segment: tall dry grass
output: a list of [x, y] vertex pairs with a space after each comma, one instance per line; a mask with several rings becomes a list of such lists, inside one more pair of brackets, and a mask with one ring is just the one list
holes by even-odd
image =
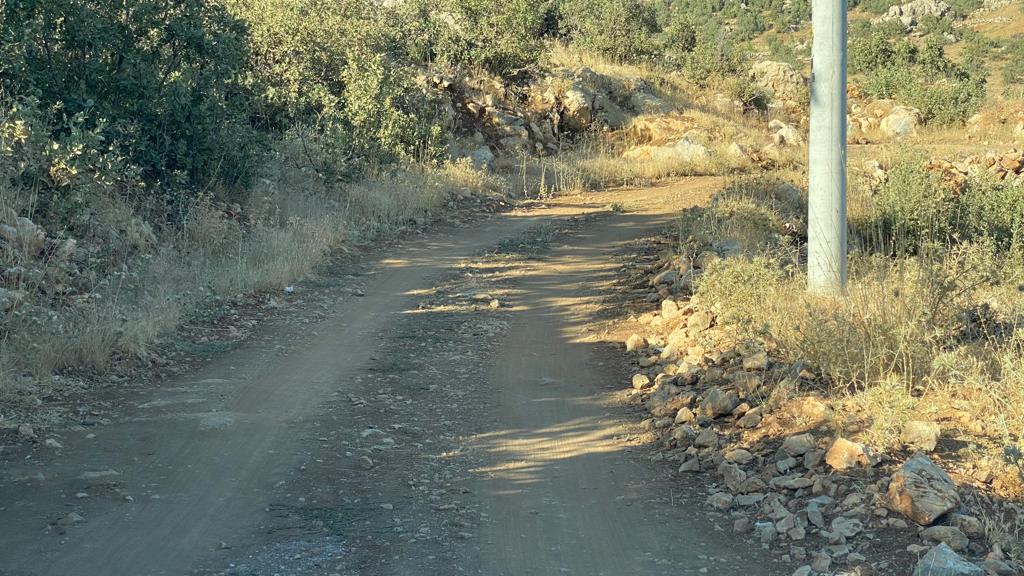
[[[101, 279], [73, 299], [47, 298], [43, 279], [17, 286], [32, 295], [26, 302], [0, 318], [0, 404], [13, 410], [29, 408], [57, 388], [53, 376], [69, 370], [103, 373], [119, 361], [146, 358], [156, 345], [185, 323], [198, 318], [220, 302], [255, 292], [278, 291], [307, 275], [345, 243], [371, 241], [409, 227], [424, 225], [440, 216], [451, 201], [470, 195], [504, 193], [506, 182], [459, 162], [442, 166], [411, 165], [374, 173], [355, 183], [329, 182], [308, 158], [308, 144], [283, 143], [276, 161], [269, 164], [259, 183], [240, 199], [239, 211], [203, 198], [183, 208], [181, 225], [157, 232], [149, 248], [119, 264], [112, 273], [88, 270], [88, 266], [108, 266], [108, 261], [86, 264], [83, 272]], [[94, 207], [107, 211], [97, 221], [131, 220], [132, 207], [118, 198], [105, 198]], [[0, 208], [18, 203], [12, 192], [0, 196]]]
[[[874, 206], [851, 232], [853, 247], [849, 290], [846, 298], [824, 298], [807, 293], [801, 247], [806, 228], [802, 221], [803, 201], [787, 183], [765, 178], [738, 182], [720, 195], [709, 208], [686, 214], [680, 222], [681, 250], [690, 255], [713, 248], [728, 256], [710, 264], [697, 281], [695, 300], [716, 310], [721, 320], [742, 338], [771, 337], [784, 359], [812, 367], [825, 391], [871, 418], [859, 437], [879, 447], [895, 446], [902, 423], [909, 419], [958, 413], [970, 414], [985, 433], [1002, 435], [993, 442], [1012, 446], [1024, 441], [1023, 336], [1015, 330], [1024, 318], [1024, 300], [1020, 293], [1024, 259], [1015, 235], [1020, 231], [1001, 223], [993, 199], [1018, 198], [1015, 187], [993, 195], [986, 181], [956, 200], [971, 206], [923, 209], [916, 191], [899, 189], [876, 193], [860, 188], [856, 194], [872, 194], [863, 205]], [[893, 181], [895, 186], [926, 186], [927, 174]], [[900, 198], [908, 204], [907, 211], [883, 204]], [[938, 224], [938, 214], [947, 214], [950, 220]], [[879, 219], [871, 227], [867, 219], [869, 214]], [[895, 230], [901, 235], [899, 242], [891, 240]], [[893, 222], [903, 213], [907, 221]]]

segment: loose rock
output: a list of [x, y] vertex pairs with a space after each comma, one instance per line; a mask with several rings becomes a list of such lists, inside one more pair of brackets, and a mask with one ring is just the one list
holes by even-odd
[[929, 551], [917, 564], [912, 576], [983, 576], [986, 572], [981, 568], [967, 561], [959, 555], [946, 544], [940, 543]]
[[955, 509], [961, 501], [955, 485], [949, 476], [926, 456], [919, 453], [911, 458], [893, 474], [887, 494], [889, 507], [895, 511], [899, 512], [921, 525], [931, 525], [940, 517]]

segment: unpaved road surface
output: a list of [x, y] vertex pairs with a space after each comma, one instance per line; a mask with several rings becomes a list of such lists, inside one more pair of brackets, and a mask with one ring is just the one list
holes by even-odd
[[[659, 233], [682, 207], [705, 201], [722, 183], [716, 179], [694, 179], [643, 191], [614, 191], [493, 217], [460, 229], [434, 232], [394, 247], [391, 257], [369, 263], [357, 274], [327, 278], [300, 287], [297, 298], [246, 342], [192, 372], [151, 387], [114, 393], [115, 409], [103, 419], [51, 433], [62, 447], [12, 443], [0, 448], [0, 575], [131, 576], [200, 574], [421, 576], [430, 575], [761, 575], [785, 573], [762, 549], [733, 539], [730, 519], [705, 513], [703, 486], [691, 486], [647, 446], [635, 412], [617, 402], [629, 376], [620, 345], [602, 331], [619, 265], [614, 256], [633, 238]], [[603, 208], [613, 202], [626, 207], [622, 214]]]

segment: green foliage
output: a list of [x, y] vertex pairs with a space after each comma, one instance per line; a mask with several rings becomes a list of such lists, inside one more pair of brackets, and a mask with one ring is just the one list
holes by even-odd
[[560, 0], [558, 7], [562, 23], [571, 40], [580, 47], [622, 62], [635, 62], [652, 58], [658, 51], [653, 37], [661, 31], [654, 8], [639, 0]]
[[128, 0], [114, 4], [98, 0], [9, 0], [4, 7], [5, 24], [0, 35], [0, 81], [8, 94], [35, 97], [53, 116], [57, 127], [79, 118], [88, 132], [102, 126], [103, 147], [130, 158], [151, 178], [161, 181], [200, 183], [214, 179], [236, 182], [247, 180], [254, 168], [253, 152], [255, 141], [243, 114], [245, 99], [235, 81], [246, 60], [245, 26], [217, 4], [200, 0], [183, 0], [171, 3], [154, 0]]
[[415, 30], [419, 35], [407, 34], [400, 41], [411, 45], [405, 50], [419, 63], [437, 62], [449, 66], [465, 63], [481, 67], [498, 75], [509, 75], [534, 66], [543, 50], [542, 36], [545, 32], [546, 19], [552, 7], [551, 0], [415, 0], [396, 7], [397, 17], [390, 25], [393, 30]]
[[1009, 87], [1014, 86], [1019, 90], [1024, 84], [1024, 40], [1014, 40], [1007, 50], [1009, 56], [1002, 70], [1002, 75], [1004, 83]]
[[884, 32], [854, 38], [850, 53], [850, 70], [866, 75], [865, 92], [875, 98], [895, 99], [919, 109], [925, 122], [943, 125], [962, 123], [980, 108], [985, 96], [985, 78], [983, 69], [960, 67], [945, 56], [943, 42], [939, 36], [928, 36], [922, 48], [901, 37], [893, 38]]
[[912, 253], [929, 246], [947, 246], [964, 242], [989, 242], [1001, 251], [1020, 246], [1023, 239], [1024, 213], [1019, 208], [1024, 205], [1024, 185], [980, 176], [972, 179], [965, 190], [957, 192], [942, 184], [940, 175], [924, 169], [919, 159], [905, 159], [895, 165], [874, 199], [875, 214], [871, 221], [857, 225], [854, 230], [860, 238], [880, 240], [887, 250], [898, 253]]

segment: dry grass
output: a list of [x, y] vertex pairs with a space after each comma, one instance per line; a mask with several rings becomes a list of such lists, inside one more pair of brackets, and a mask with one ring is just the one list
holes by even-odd
[[[122, 359], [145, 359], [156, 344], [218, 302], [254, 292], [277, 291], [305, 276], [345, 242], [371, 240], [409, 226], [420, 225], [439, 216], [450, 200], [470, 195], [501, 193], [506, 182], [473, 169], [467, 164], [453, 164], [435, 168], [415, 165], [374, 175], [353, 184], [330, 185], [305, 163], [293, 161], [284, 149], [280, 162], [274, 164], [242, 203], [241, 218], [227, 214], [222, 206], [200, 199], [188, 207], [182, 226], [162, 232], [151, 250], [124, 263], [124, 268], [106, 277], [85, 296], [68, 302], [37, 297], [7, 315], [0, 326], [0, 403], [11, 408], [30, 407], [53, 391], [52, 376], [68, 370], [103, 372]], [[124, 215], [130, 208], [110, 198], [107, 209]], [[40, 286], [22, 286], [34, 294]]]
[[743, 338], [760, 338], [770, 334], [784, 359], [812, 366], [826, 391], [863, 417], [852, 433], [875, 446], [889, 448], [898, 445], [898, 433], [905, 420], [926, 416], [962, 419], [965, 413], [978, 425], [971, 431], [991, 438], [993, 451], [1020, 443], [1024, 434], [1024, 338], [1013, 330], [1023, 317], [1019, 284], [1024, 265], [1019, 255], [998, 250], [982, 240], [896, 257], [867, 251], [853, 256], [848, 297], [841, 299], [815, 297], [805, 292], [806, 277], [799, 265], [799, 251], [783, 233], [802, 210], [799, 204], [783, 201], [778, 192], [782, 185], [760, 180], [736, 183], [707, 210], [683, 217], [683, 251], [692, 254], [717, 242], [732, 241], [737, 253], [710, 266], [698, 280], [695, 300], [715, 309], [724, 321]]

